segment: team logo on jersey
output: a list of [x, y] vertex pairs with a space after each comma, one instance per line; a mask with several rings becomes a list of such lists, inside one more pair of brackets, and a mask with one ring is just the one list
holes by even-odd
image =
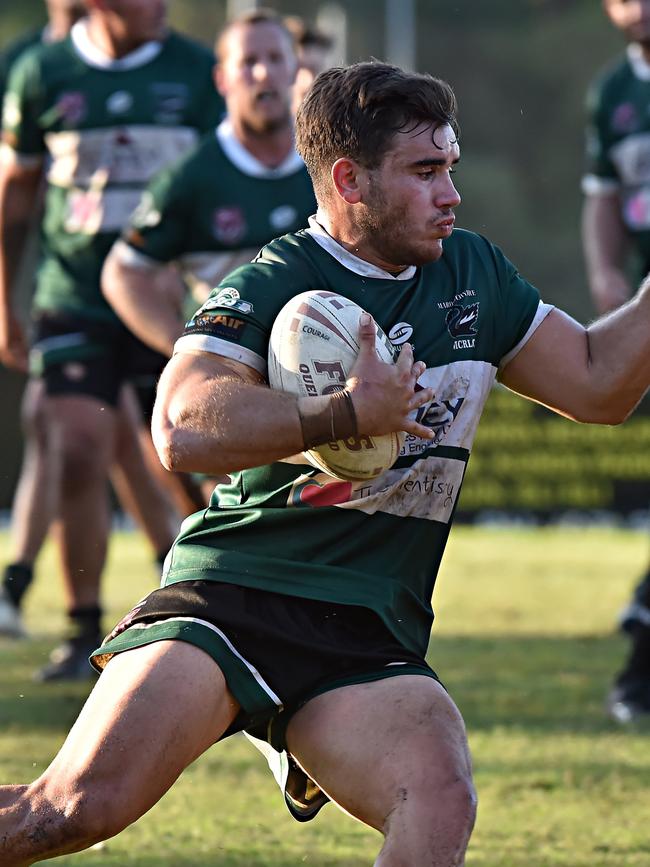
[[158, 225], [161, 220], [161, 213], [155, 206], [155, 202], [152, 193], [148, 191], [144, 191], [141, 197], [140, 202], [131, 216], [131, 222], [134, 227], [140, 228], [153, 227]]
[[273, 229], [279, 231], [287, 229], [296, 222], [298, 214], [296, 208], [290, 205], [283, 205], [277, 207], [270, 212], [269, 217], [269, 221]]
[[126, 91], [116, 91], [108, 97], [106, 104], [106, 108], [109, 114], [117, 115], [126, 113], [132, 108], [133, 102], [133, 95]]
[[475, 336], [477, 332], [476, 326], [479, 310], [479, 302], [466, 305], [455, 303], [448, 309], [445, 320], [446, 325], [451, 336], [454, 338], [453, 349], [470, 349], [475, 347]]
[[181, 115], [185, 111], [188, 101], [188, 97], [189, 93], [187, 85], [179, 82], [157, 82], [152, 85], [152, 90], [155, 106], [155, 112], [158, 119], [173, 119]]
[[207, 311], [211, 309], [226, 307], [237, 311], [243, 314], [249, 314], [253, 312], [253, 304], [242, 299], [238, 290], [233, 287], [227, 287], [220, 290], [216, 296], [207, 300], [201, 308], [200, 312]]
[[388, 337], [392, 344], [396, 345], [400, 345], [407, 342], [413, 333], [413, 328], [409, 323], [403, 322], [399, 322], [393, 326], [388, 333]]
[[76, 126], [85, 118], [87, 111], [87, 101], [84, 93], [77, 91], [63, 92], [55, 104], [55, 110], [58, 116], [67, 124]]
[[243, 211], [238, 206], [222, 207], [214, 211], [212, 223], [214, 236], [217, 240], [225, 245], [231, 245], [236, 243], [242, 239], [246, 233], [247, 227]]
[[634, 132], [639, 126], [639, 119], [637, 111], [633, 103], [628, 102], [620, 104], [613, 110], [611, 121], [612, 128], [615, 132], [622, 133], [627, 133]]

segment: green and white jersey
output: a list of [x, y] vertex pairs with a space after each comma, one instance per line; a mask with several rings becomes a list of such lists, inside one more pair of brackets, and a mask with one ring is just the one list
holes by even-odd
[[607, 69], [595, 81], [588, 91], [587, 170], [582, 182], [583, 192], [587, 195], [596, 195], [602, 192], [620, 191], [623, 218], [642, 260], [642, 274], [650, 270], [650, 110], [650, 64], [644, 59], [640, 45], [633, 44], [628, 47], [626, 58]]
[[479, 418], [499, 368], [518, 352], [550, 310], [498, 249], [479, 235], [457, 229], [445, 243], [442, 259], [421, 268], [411, 267], [395, 277], [346, 251], [313, 219], [308, 229], [276, 240], [265, 247], [255, 261], [232, 272], [190, 321], [176, 346], [176, 352], [202, 350], [237, 360], [265, 374], [270, 330], [279, 311], [288, 299], [306, 290], [328, 290], [343, 294], [370, 312], [395, 345], [409, 340], [427, 367], [419, 382], [435, 391], [432, 403], [418, 412], [419, 420], [436, 431], [432, 443], [409, 435], [395, 465], [372, 482], [341, 482], [308, 465], [282, 462], [234, 473], [231, 484], [217, 487], [210, 508], [187, 519], [167, 559], [164, 584], [199, 578], [229, 582], [296, 596], [364, 606], [376, 611], [403, 645], [423, 655], [427, 647], [432, 617], [431, 595], [453, 517]]
[[249, 248], [259, 249], [280, 234], [297, 231], [305, 225], [316, 204], [311, 181], [302, 160], [293, 150], [280, 166], [271, 169], [259, 162], [237, 139], [227, 117], [213, 133], [205, 137], [198, 149], [154, 179], [145, 193], [121, 242], [116, 247], [116, 253], [123, 262], [137, 267], [175, 260], [190, 279], [207, 285], [208, 292], [229, 269], [227, 264], [233, 252]]
[[223, 107], [212, 81], [213, 52], [187, 38], [171, 32], [163, 41], [146, 43], [127, 56], [114, 61], [100, 53], [89, 37], [85, 19], [73, 27], [68, 38], [55, 44], [34, 47], [21, 56], [12, 69], [4, 102], [3, 121], [3, 158], [37, 166], [47, 156], [47, 189], [43, 225], [43, 259], [38, 275], [35, 302], [36, 309], [65, 310], [96, 319], [116, 319], [100, 292], [100, 273], [105, 256], [138, 203], [143, 189], [154, 174], [196, 145], [200, 136], [216, 124]]

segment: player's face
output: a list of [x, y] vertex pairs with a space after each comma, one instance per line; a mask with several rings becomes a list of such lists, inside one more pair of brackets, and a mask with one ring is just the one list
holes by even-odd
[[167, 0], [106, 0], [102, 5], [102, 12], [115, 36], [124, 43], [130, 42], [134, 47], [145, 42], [162, 38], [165, 32], [167, 24]]
[[254, 133], [261, 134], [286, 127], [291, 121], [290, 103], [291, 97], [291, 87], [296, 73], [296, 59], [289, 36], [277, 25], [271, 22], [260, 23], [236, 27], [230, 31], [221, 50], [222, 55], [217, 71], [217, 87], [226, 100], [229, 115], [240, 120], [245, 127]]
[[630, 42], [638, 42], [645, 45], [650, 44], [650, 0], [604, 0], [604, 7], [612, 23], [622, 31]]
[[386, 155], [379, 169], [368, 172], [367, 185], [359, 215], [364, 236], [377, 253], [375, 260], [389, 270], [435, 261], [442, 255], [443, 241], [451, 235], [454, 227], [454, 210], [461, 202], [451, 176], [460, 155], [459, 146], [452, 128], [446, 124], [434, 129], [429, 125], [423, 124], [408, 133], [395, 133], [393, 147]]

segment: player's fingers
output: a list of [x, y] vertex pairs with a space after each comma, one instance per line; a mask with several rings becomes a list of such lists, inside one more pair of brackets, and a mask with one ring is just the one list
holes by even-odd
[[416, 380], [423, 375], [426, 370], [426, 363], [420, 361], [416, 361], [413, 366], [412, 373]]
[[429, 388], [416, 391], [411, 398], [409, 404], [410, 410], [418, 408], [432, 401], [434, 396], [433, 389]]
[[406, 371], [411, 372], [413, 365], [413, 349], [410, 343], [405, 343], [402, 347], [396, 363], [397, 367], [401, 373]]
[[375, 353], [376, 325], [371, 315], [365, 312], [361, 312], [359, 319], [359, 326], [358, 330], [359, 342], [359, 347], [358, 359], [371, 357]]
[[424, 439], [433, 439], [434, 433], [432, 429], [418, 423], [413, 418], [408, 418], [403, 426], [403, 430], [407, 433], [409, 433]]

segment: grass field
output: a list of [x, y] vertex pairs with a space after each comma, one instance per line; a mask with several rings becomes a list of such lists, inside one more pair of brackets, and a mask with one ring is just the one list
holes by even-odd
[[[448, 686], [467, 722], [479, 794], [479, 817], [467, 860], [468, 867], [642, 867], [650, 866], [650, 729], [620, 730], [603, 716], [603, 698], [610, 680], [623, 658], [627, 644], [613, 630], [614, 619], [649, 554], [647, 534], [612, 530], [539, 529], [531, 530], [458, 528], [454, 531], [433, 600], [437, 615], [430, 648], [430, 661]], [[96, 867], [204, 867], [370, 867], [381, 839], [329, 805], [312, 824], [300, 825], [290, 818], [264, 762], [240, 735], [212, 749], [190, 768], [163, 801], [135, 825], [97, 849], [48, 864]], [[56, 750], [84, 700], [84, 687], [36, 685], [30, 674], [45, 659], [63, 625], [54, 553], [47, 548], [38, 567], [38, 583], [28, 603], [27, 624], [35, 640], [21, 643], [0, 642], [0, 782], [23, 782], [42, 771]], [[105, 594], [112, 621], [157, 582], [144, 545], [136, 534], [118, 534], [113, 538]], [[0, 535], [0, 557], [6, 559], [7, 535]]]

